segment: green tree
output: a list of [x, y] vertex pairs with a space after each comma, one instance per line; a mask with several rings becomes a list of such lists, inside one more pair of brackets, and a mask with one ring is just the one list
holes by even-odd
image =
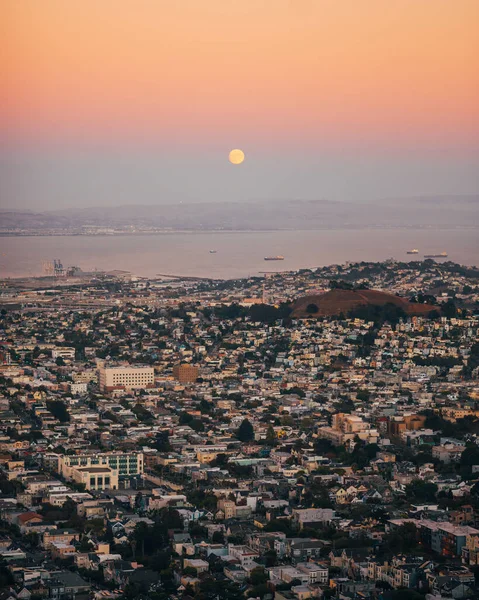
[[68, 412], [67, 408], [64, 402], [60, 400], [47, 400], [46, 405], [49, 412], [56, 418], [61, 422], [70, 422], [70, 416]]
[[257, 586], [266, 583], [268, 580], [268, 576], [263, 567], [257, 567], [252, 570], [250, 574], [249, 581], [253, 586]]
[[442, 305], [441, 310], [442, 315], [448, 318], [452, 318], [456, 316], [457, 314], [457, 309], [455, 303], [450, 298], [447, 302]]
[[213, 534], [212, 538], [212, 542], [216, 544], [224, 544], [225, 542], [224, 533], [221, 531], [215, 531]]
[[405, 491], [407, 499], [412, 503], [417, 502], [421, 503], [424, 502], [435, 502], [438, 487], [436, 484], [418, 479], [413, 479], [410, 484], [407, 485]]
[[248, 419], [244, 419], [237, 431], [237, 437], [240, 441], [245, 442], [252, 441], [254, 438], [254, 429], [252, 425]]
[[275, 550], [268, 550], [264, 555], [265, 563], [267, 568], [269, 568], [273, 567], [277, 565], [277, 554]]
[[472, 443], [466, 447], [462, 453], [460, 458], [460, 462], [461, 466], [470, 466], [479, 465], [479, 448], [476, 444]]
[[201, 420], [197, 419], [193, 419], [189, 424], [189, 425], [193, 430], [197, 432], [201, 432], [205, 430], [204, 424]]
[[269, 445], [274, 446], [276, 443], [276, 435], [273, 426], [270, 424], [268, 427], [266, 435], [266, 443]]
[[387, 552], [400, 553], [408, 553], [414, 550], [417, 544], [417, 531], [415, 525], [412, 523], [405, 523], [392, 531], [385, 536], [383, 540], [383, 546]]

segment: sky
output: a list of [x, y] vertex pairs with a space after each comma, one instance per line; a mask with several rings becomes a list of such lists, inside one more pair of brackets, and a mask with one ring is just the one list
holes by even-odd
[[[0, 196], [2, 208], [39, 209], [155, 203], [274, 200], [282, 197], [358, 201], [429, 194], [479, 194], [479, 1], [473, 0], [177, 0], [2, 0], [0, 7], [0, 137]], [[228, 164], [228, 152], [236, 147], [245, 151], [246, 161], [238, 167]]]

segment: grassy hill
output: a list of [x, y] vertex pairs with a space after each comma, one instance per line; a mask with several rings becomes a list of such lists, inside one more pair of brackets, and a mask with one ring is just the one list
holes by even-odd
[[[312, 317], [335, 316], [341, 314], [348, 315], [350, 312], [362, 307], [373, 306], [384, 306], [387, 304], [392, 304], [398, 308], [403, 310], [408, 316], [421, 315], [426, 315], [438, 308], [432, 305], [412, 303], [405, 299], [388, 293], [375, 290], [353, 290], [333, 289], [323, 294], [315, 295], [310, 295], [300, 298], [293, 304], [291, 318], [297, 318]], [[313, 305], [317, 307], [318, 311], [312, 312]]]

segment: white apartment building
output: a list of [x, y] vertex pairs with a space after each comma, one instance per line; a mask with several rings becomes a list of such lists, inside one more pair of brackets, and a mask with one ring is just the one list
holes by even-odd
[[82, 394], [87, 392], [88, 386], [86, 382], [83, 382], [79, 383], [71, 383], [70, 386], [70, 392], [75, 395], [78, 394]]
[[75, 358], [75, 348], [67, 347], [58, 347], [53, 349], [52, 350], [52, 357], [54, 360], [58, 358], [61, 358], [70, 360], [74, 360]]
[[99, 383], [101, 391], [112, 391], [116, 389], [142, 389], [152, 387], [154, 383], [154, 371], [153, 367], [142, 367], [124, 366], [112, 367], [100, 366], [99, 371]]

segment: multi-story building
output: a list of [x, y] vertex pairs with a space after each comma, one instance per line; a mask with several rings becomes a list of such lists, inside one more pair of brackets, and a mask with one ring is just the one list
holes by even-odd
[[466, 541], [465, 545], [462, 549], [462, 560], [465, 564], [472, 565], [479, 565], [479, 533], [475, 534], [470, 534], [466, 536]]
[[329, 508], [312, 508], [310, 509], [293, 509], [292, 514], [292, 521], [298, 526], [300, 530], [310, 525], [329, 523], [335, 518], [335, 511]]
[[240, 562], [242, 568], [248, 570], [257, 566], [255, 561], [259, 558], [259, 554], [251, 549], [250, 547], [243, 545], [238, 545], [228, 544], [228, 553], [235, 558]]
[[447, 420], [454, 422], [458, 420], [469, 416], [474, 417], [479, 417], [479, 410], [475, 410], [467, 407], [455, 407], [444, 407], [441, 412], [442, 416]]
[[82, 394], [87, 392], [88, 388], [88, 384], [85, 382], [80, 382], [76, 383], [71, 383], [70, 385], [70, 389], [71, 393], [75, 395], [78, 394]]
[[389, 420], [388, 425], [388, 430], [391, 435], [401, 435], [404, 431], [411, 430], [415, 430], [423, 428], [426, 420], [426, 417], [423, 415], [412, 414], [410, 415], [406, 415], [394, 417]]
[[457, 462], [460, 458], [465, 447], [452, 444], [443, 444], [445, 445], [435, 446], [432, 449], [432, 456], [445, 463], [448, 464], [452, 462]]
[[99, 467], [107, 467], [116, 473], [115, 476], [120, 481], [143, 474], [144, 470], [144, 458], [142, 452], [132, 451], [130, 452], [108, 452], [90, 453], [71, 455], [64, 455], [59, 457], [58, 466], [58, 470], [64, 477], [73, 479], [73, 470], [84, 468]]
[[329, 580], [329, 569], [328, 565], [324, 563], [306, 562], [300, 562], [296, 564], [296, 568], [303, 573], [307, 574], [308, 578], [307, 584], [316, 584], [327, 585]]
[[181, 364], [173, 366], [173, 377], [181, 383], [193, 383], [197, 380], [199, 373], [199, 368], [189, 364]]
[[387, 562], [382, 563], [373, 559], [368, 562], [368, 579], [375, 581], [382, 581], [387, 583], [394, 588], [411, 588], [416, 586], [421, 573], [425, 571], [429, 566], [429, 562], [421, 562], [412, 560], [408, 562], [403, 558], [395, 558], [391, 563]]
[[52, 357], [54, 360], [58, 358], [61, 358], [71, 360], [75, 359], [75, 348], [67, 347], [59, 347], [52, 349]]
[[154, 387], [154, 370], [152, 367], [140, 366], [135, 367], [131, 366], [121, 366], [113, 367], [101, 366], [99, 369], [99, 380], [100, 390], [104, 392], [112, 391], [118, 389], [142, 389]]
[[361, 417], [354, 415], [342, 413], [338, 413], [332, 416], [332, 427], [322, 427], [319, 432], [320, 437], [328, 439], [335, 445], [341, 445], [352, 440], [357, 436], [367, 443], [376, 443], [379, 437], [379, 433], [376, 429], [372, 429], [369, 423], [365, 422]]
[[70, 544], [74, 541], [78, 541], [80, 538], [80, 533], [74, 530], [66, 529], [51, 529], [44, 532], [43, 537], [43, 545], [46, 550], [54, 543]]
[[293, 564], [300, 563], [314, 559], [319, 558], [324, 547], [324, 542], [316, 539], [306, 538], [285, 538], [283, 539], [276, 539], [274, 542], [274, 548], [280, 558], [286, 557], [292, 559]]
[[91, 490], [100, 491], [108, 489], [118, 489], [118, 470], [114, 470], [106, 466], [93, 466], [85, 467], [71, 468], [71, 477], [76, 482], [84, 485], [86, 490]]
[[407, 522], [414, 524], [417, 530], [418, 538], [422, 546], [444, 556], [459, 556], [463, 555], [463, 549], [466, 545], [466, 539], [470, 536], [479, 536], [479, 530], [469, 526], [459, 526], [449, 522], [439, 522], [426, 519], [395, 519], [388, 522], [389, 528], [393, 529]]
[[236, 507], [235, 502], [225, 498], [221, 498], [218, 502], [218, 509], [224, 513], [224, 519], [227, 520], [236, 517]]

